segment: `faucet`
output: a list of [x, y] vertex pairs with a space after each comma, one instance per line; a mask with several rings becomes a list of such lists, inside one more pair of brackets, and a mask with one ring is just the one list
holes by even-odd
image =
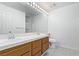
[[7, 32], [10, 33], [8, 35], [8, 39], [15, 39], [15, 37], [13, 33], [12, 32], [12, 31]]

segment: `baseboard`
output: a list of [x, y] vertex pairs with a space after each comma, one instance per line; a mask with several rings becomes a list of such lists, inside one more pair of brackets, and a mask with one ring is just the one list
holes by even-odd
[[71, 49], [77, 51], [79, 51], [79, 49], [78, 48], [74, 48], [63, 45], [60, 45], [60, 47]]

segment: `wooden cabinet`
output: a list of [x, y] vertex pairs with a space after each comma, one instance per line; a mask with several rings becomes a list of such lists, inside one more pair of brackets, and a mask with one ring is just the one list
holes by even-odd
[[21, 56], [31, 56], [31, 51], [27, 52], [26, 52]]
[[41, 51], [40, 51], [38, 52], [33, 56], [41, 56]]
[[46, 51], [49, 47], [49, 38], [47, 37], [45, 38], [43, 38], [36, 41], [32, 42], [32, 56], [39, 56]]
[[42, 41], [42, 53], [46, 51], [49, 47], [49, 38], [47, 37], [45, 38], [43, 38]]
[[41, 47], [41, 39], [37, 40], [32, 42], [32, 49], [33, 49], [37, 47]]
[[46, 51], [48, 49], [49, 45], [49, 38], [47, 36], [46, 38], [42, 38], [31, 42], [27, 43], [17, 46], [10, 48], [0, 51], [0, 56], [38, 56], [42, 55], [42, 53]]
[[38, 48], [32, 49], [32, 56], [37, 56], [35, 55], [39, 54], [39, 51], [41, 56], [41, 47], [36, 47]]
[[41, 39], [37, 40], [32, 42], [32, 56], [36, 56], [41, 55]]
[[23, 54], [31, 51], [31, 43], [27, 43], [19, 46], [14, 47], [1, 51], [0, 50], [0, 55], [5, 56], [19, 56], [23, 55]]

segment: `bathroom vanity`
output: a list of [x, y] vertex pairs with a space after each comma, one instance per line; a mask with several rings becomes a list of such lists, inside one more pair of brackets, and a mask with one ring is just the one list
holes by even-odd
[[[23, 38], [23, 41], [21, 37], [21, 41], [18, 41], [16, 43], [13, 43], [13, 44], [10, 43], [10, 44], [7, 43], [7, 45], [6, 44], [4, 45], [2, 47], [0, 46], [0, 56], [41, 56], [49, 48], [49, 37], [47, 35], [38, 35], [33, 37], [33, 36], [30, 37], [30, 36], [29, 37], [27, 36], [26, 37], [28, 37], [28, 38], [26, 38], [27, 39]], [[12, 42], [14, 42], [11, 40]], [[25, 40], [24, 39], [25, 39]], [[28, 40], [27, 40], [28, 39]], [[15, 40], [14, 40], [15, 41]], [[1, 43], [0, 43], [1, 44]], [[6, 46], [5, 46], [6, 45]], [[4, 46], [4, 47], [3, 47]]]

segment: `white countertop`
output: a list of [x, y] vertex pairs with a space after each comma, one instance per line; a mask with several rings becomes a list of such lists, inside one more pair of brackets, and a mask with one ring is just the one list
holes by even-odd
[[26, 34], [16, 34], [16, 35], [15, 39], [10, 39], [6, 38], [2, 39], [0, 37], [0, 51], [5, 49], [13, 47], [19, 45], [30, 42], [36, 40], [40, 39], [41, 38], [48, 37], [48, 35], [40, 33], [41, 34], [32, 33], [28, 33]]

